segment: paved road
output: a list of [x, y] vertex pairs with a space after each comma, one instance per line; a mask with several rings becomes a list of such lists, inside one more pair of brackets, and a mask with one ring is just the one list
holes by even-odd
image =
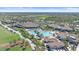
[[22, 36], [20, 32], [12, 29], [13, 28], [9, 28], [8, 26], [2, 24], [0, 20], [0, 25], [9, 30], [10, 31], [11, 31], [17, 34], [23, 39], [27, 40], [31, 46], [33, 50], [35, 50], [35, 46], [37, 45], [33, 44], [31, 40]]

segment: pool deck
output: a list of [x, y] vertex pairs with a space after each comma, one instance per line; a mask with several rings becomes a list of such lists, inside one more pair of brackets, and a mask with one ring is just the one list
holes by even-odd
[[[53, 34], [57, 33], [54, 31], [45, 31], [41, 30], [40, 33], [38, 29], [38, 31], [39, 33], [43, 35], [43, 37], [48, 37], [53, 36]], [[35, 36], [36, 38], [37, 34], [38, 33], [35, 33], [33, 29], [26, 29], [26, 32], [27, 30], [30, 34]]]

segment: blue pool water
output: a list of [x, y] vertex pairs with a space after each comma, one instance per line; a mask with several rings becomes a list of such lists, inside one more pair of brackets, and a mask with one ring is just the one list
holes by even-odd
[[50, 32], [47, 31], [42, 33], [44, 37], [52, 35], [50, 33]]
[[[48, 31], [43, 31], [45, 32], [40, 32], [40, 34], [41, 34], [45, 37], [50, 36], [52, 34]], [[30, 31], [32, 35], [36, 35], [38, 34], [33, 31]]]
[[37, 34], [33, 31], [30, 31], [32, 35], [36, 35]]

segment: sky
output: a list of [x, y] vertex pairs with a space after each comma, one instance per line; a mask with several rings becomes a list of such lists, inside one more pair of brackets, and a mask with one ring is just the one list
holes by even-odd
[[77, 7], [0, 7], [0, 12], [79, 12], [79, 8]]

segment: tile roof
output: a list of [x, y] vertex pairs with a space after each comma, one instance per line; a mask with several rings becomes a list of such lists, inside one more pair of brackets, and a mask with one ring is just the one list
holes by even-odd
[[59, 40], [55, 38], [53, 38], [45, 40], [48, 41], [47, 45], [51, 48], [60, 48], [65, 46], [65, 44]]
[[22, 26], [25, 27], [38, 27], [39, 25], [39, 24], [32, 22], [25, 22], [27, 23], [22, 23]]

